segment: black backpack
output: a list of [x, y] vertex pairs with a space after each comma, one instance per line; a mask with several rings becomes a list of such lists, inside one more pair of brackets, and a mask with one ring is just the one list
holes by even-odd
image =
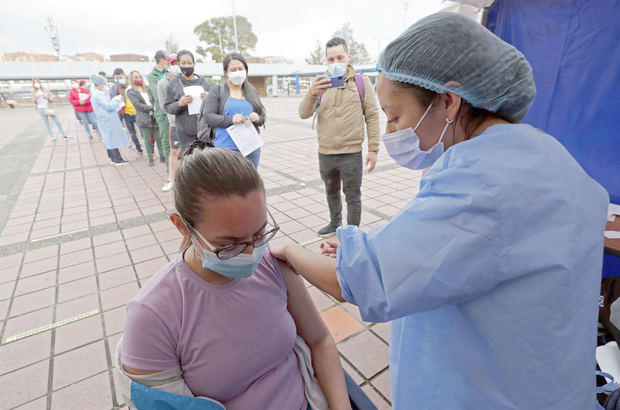
[[[201, 105], [200, 111], [198, 115], [197, 134], [197, 139], [208, 143], [212, 143], [214, 138], [214, 130], [211, 126], [206, 123], [205, 105], [206, 99], [204, 99]], [[212, 87], [211, 90], [212, 91], [214, 87], [220, 87], [219, 84]]]

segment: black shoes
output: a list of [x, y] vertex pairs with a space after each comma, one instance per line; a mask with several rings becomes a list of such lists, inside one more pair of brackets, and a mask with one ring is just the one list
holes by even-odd
[[318, 235], [322, 236], [326, 236], [332, 234], [336, 232], [338, 227], [342, 225], [338, 224], [335, 224], [331, 223], [326, 226], [322, 228], [318, 231]]

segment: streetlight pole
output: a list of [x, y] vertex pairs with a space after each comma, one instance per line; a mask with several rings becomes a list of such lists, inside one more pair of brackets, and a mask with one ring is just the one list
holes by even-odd
[[57, 55], [58, 61], [60, 61], [60, 48], [58, 35], [58, 31], [54, 21], [52, 17], [45, 17], [44, 20], [44, 28], [50, 39], [52, 43], [54, 49]]
[[236, 52], [239, 52], [238, 41], [237, 27], [235, 11], [234, 2], [234, 0], [231, 0], [232, 4], [233, 24], [234, 31], [235, 49]]

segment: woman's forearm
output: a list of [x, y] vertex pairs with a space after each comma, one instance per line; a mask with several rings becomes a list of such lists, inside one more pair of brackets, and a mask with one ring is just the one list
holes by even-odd
[[289, 244], [284, 247], [284, 252], [286, 259], [293, 268], [295, 272], [301, 275], [312, 284], [342, 302], [344, 301], [342, 297], [342, 289], [338, 281], [336, 269], [337, 264], [336, 259], [317, 254], [306, 249], [296, 244]]
[[340, 361], [336, 345], [331, 337], [327, 337], [314, 346], [310, 346], [313, 368], [318, 381], [327, 399], [330, 409], [334, 410], [345, 409], [351, 409], [343, 371]]

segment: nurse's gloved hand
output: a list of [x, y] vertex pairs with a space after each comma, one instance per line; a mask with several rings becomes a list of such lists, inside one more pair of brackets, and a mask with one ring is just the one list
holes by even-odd
[[322, 255], [334, 258], [338, 257], [337, 256], [337, 249], [339, 245], [339, 241], [335, 238], [336, 239], [327, 240], [323, 241], [320, 245]]

